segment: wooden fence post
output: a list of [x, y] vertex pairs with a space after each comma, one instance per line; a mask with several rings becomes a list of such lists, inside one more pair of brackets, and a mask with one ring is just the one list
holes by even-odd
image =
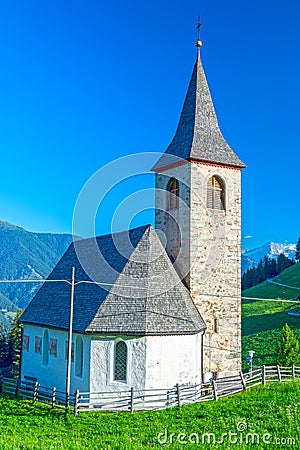
[[52, 400], [51, 405], [53, 410], [55, 408], [56, 398], [56, 387], [53, 387], [52, 392]]
[[134, 410], [134, 391], [133, 387], [131, 387], [130, 396], [130, 412], [132, 413]]
[[281, 366], [277, 365], [277, 369], [278, 377], [279, 382], [283, 381], [282, 380], [280, 369], [280, 367]]
[[295, 377], [296, 379], [295, 374], [295, 366], [293, 363], [292, 368], [292, 377], [293, 381], [295, 381]]
[[213, 378], [212, 383], [213, 391], [214, 395], [214, 399], [217, 400], [218, 400], [218, 398], [217, 389], [216, 382]]
[[180, 390], [179, 384], [177, 382], [176, 386], [177, 400], [177, 405], [180, 406], [181, 406]]
[[19, 387], [20, 380], [17, 380], [15, 391], [15, 397], [18, 397]]
[[38, 382], [35, 382], [33, 390], [32, 402], [33, 402], [34, 404], [37, 399], [38, 393], [38, 389], [39, 385]]
[[261, 367], [262, 371], [262, 384], [265, 385], [266, 383], [266, 376], [265, 365], [264, 365]]
[[70, 398], [68, 394], [69, 393], [66, 393], [65, 406], [65, 412], [68, 412], [69, 410]]
[[77, 389], [75, 393], [75, 397], [74, 410], [74, 415], [77, 416], [79, 411], [78, 412], [79, 408], [79, 399], [80, 395], [79, 394], [79, 390]]
[[243, 374], [242, 370], [241, 372], [240, 370], [240, 375], [241, 381], [243, 388], [243, 390], [246, 390], [247, 388]]

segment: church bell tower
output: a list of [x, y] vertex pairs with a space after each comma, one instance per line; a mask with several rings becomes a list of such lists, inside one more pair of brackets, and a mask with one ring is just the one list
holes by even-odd
[[[178, 125], [174, 138], [153, 169], [156, 174], [156, 228], [175, 267], [183, 283], [189, 290], [194, 302], [205, 321], [207, 328], [203, 341], [203, 374], [204, 380], [212, 377], [236, 375], [241, 368], [241, 174], [241, 170], [245, 165], [230, 147], [221, 133], [201, 60], [200, 51], [202, 44], [198, 35], [197, 48], [197, 56]], [[197, 27], [200, 33], [200, 22]]]

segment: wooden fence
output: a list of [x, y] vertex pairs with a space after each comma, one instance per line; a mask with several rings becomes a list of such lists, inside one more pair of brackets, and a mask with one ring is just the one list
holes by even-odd
[[[41, 386], [38, 382], [30, 382], [22, 381], [12, 378], [0, 377], [0, 392], [18, 397], [22, 397], [30, 400], [34, 403], [37, 401], [44, 403], [50, 404], [52, 408], [57, 407], [65, 407], [66, 403], [66, 392], [57, 390], [55, 387], [51, 388]], [[69, 399], [69, 404], [74, 407], [75, 404], [75, 395], [71, 395]]]
[[81, 411], [113, 410], [119, 411], [156, 410], [202, 401], [217, 400], [222, 397], [237, 393], [257, 385], [277, 381], [282, 382], [300, 379], [300, 367], [262, 366], [254, 369], [250, 372], [245, 373], [241, 372], [236, 376], [221, 378], [205, 384], [185, 385], [177, 384], [169, 389], [159, 389], [137, 390], [131, 389], [118, 392], [81, 392], [77, 391], [67, 399], [65, 392], [41, 386], [36, 382], [24, 382], [15, 379], [0, 377], [0, 392], [32, 400], [33, 403], [37, 401], [49, 404], [53, 407], [66, 407], [65, 404], [70, 405], [76, 416]]

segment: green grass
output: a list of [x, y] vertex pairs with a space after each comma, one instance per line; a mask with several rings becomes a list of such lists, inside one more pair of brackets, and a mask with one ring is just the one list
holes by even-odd
[[[263, 434], [270, 433], [270, 442], [274, 443], [275, 438], [284, 439], [293, 438], [297, 441], [293, 448], [299, 448], [300, 444], [299, 432], [300, 428], [299, 408], [300, 402], [300, 382], [271, 383], [264, 387], [260, 386], [239, 394], [213, 401], [153, 412], [115, 413], [85, 412], [76, 417], [57, 409], [53, 411], [46, 405], [39, 404], [31, 405], [29, 401], [0, 397], [0, 448], [4, 450], [33, 449], [80, 449], [130, 450], [167, 448], [174, 449], [184, 448], [225, 449], [258, 449], [282, 448], [280, 445], [263, 444]], [[217, 441], [221, 439], [223, 433], [237, 433], [240, 440], [238, 444], [230, 443], [228, 436], [224, 438], [224, 443], [208, 444], [201, 445], [203, 433], [214, 433]], [[191, 443], [181, 444], [177, 441], [179, 433], [183, 433], [188, 437], [195, 432], [200, 440], [200, 446]], [[245, 443], [247, 433], [258, 433], [260, 441], [259, 446]], [[158, 440], [159, 433], [163, 433], [167, 430], [168, 442], [162, 446]], [[170, 440], [170, 433], [175, 433], [172, 444]], [[241, 430], [242, 426], [247, 428], [246, 432]]]
[[[243, 365], [246, 369], [245, 357], [250, 349], [255, 351], [254, 365], [271, 364], [276, 363], [277, 347], [282, 327], [287, 323], [295, 332], [300, 341], [300, 318], [295, 317], [288, 315], [288, 311], [294, 309], [300, 309], [300, 305], [281, 302], [277, 302], [250, 300], [243, 300], [242, 313], [242, 333]], [[300, 294], [299, 290], [292, 289], [265, 282], [259, 285], [244, 291], [242, 296], [256, 298], [295, 299]], [[274, 281], [292, 286], [300, 287], [300, 264], [297, 264], [287, 269], [278, 276], [274, 278]]]
[[[249, 297], [270, 298], [290, 299], [295, 300], [298, 296], [300, 294], [300, 290], [287, 288], [286, 287], [275, 285], [266, 281], [243, 292], [243, 296]], [[285, 270], [278, 276], [274, 277], [273, 281], [290, 286], [294, 286], [300, 289], [300, 263], [299, 263], [292, 266]]]

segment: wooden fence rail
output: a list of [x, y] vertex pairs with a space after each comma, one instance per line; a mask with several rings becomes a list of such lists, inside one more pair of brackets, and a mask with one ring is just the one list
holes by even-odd
[[[129, 411], [165, 409], [171, 407], [203, 401], [217, 400], [222, 397], [246, 390], [259, 384], [265, 384], [269, 382], [282, 382], [300, 379], [300, 367], [263, 366], [246, 373], [241, 372], [236, 376], [220, 378], [204, 384], [182, 385], [177, 384], [173, 387], [168, 389], [160, 389], [138, 390], [131, 389], [118, 392], [97, 392], [93, 393], [76, 391], [69, 399], [69, 404], [73, 409], [76, 416], [80, 411], [113, 410]], [[59, 407], [65, 408], [66, 402], [66, 393], [55, 388], [40, 386], [38, 382], [22, 381], [10, 378], [0, 377], [0, 392], [28, 399], [33, 403], [37, 401], [49, 404], [52, 408]]]

